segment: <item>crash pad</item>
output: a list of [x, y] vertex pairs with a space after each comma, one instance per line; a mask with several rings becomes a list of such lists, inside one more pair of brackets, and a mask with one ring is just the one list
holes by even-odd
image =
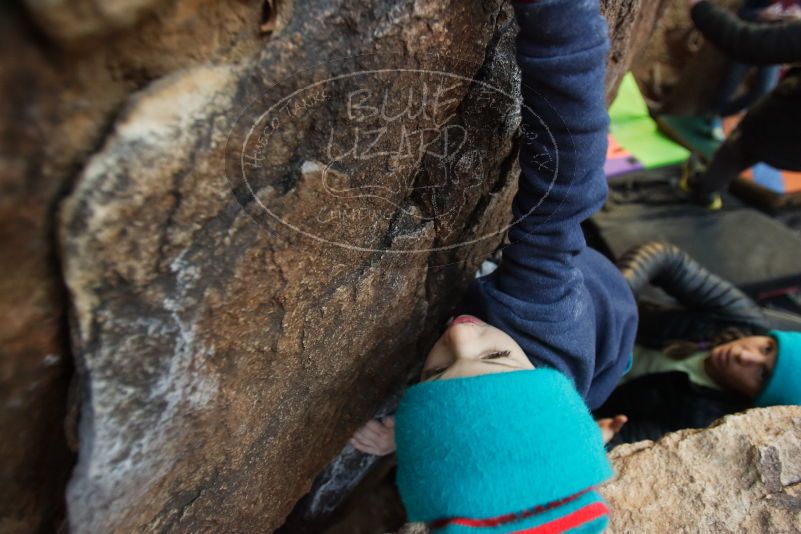
[[725, 278], [756, 298], [763, 293], [801, 285], [801, 236], [783, 224], [727, 195], [724, 199], [724, 207], [721, 211], [712, 213], [704, 208], [692, 205], [676, 186], [681, 170], [677, 167], [663, 169], [637, 171], [628, 175], [624, 183], [610, 184], [610, 194], [605, 208], [594, 215], [589, 222], [599, 248], [613, 258], [618, 258], [631, 247], [652, 240], [663, 240], [671, 242], [682, 248], [712, 272]]
[[646, 104], [632, 74], [628, 73], [624, 78], [620, 86], [617, 96], [609, 110], [610, 120], [610, 132], [617, 144], [628, 152], [647, 169], [678, 163], [686, 160], [689, 155], [688, 150], [678, 144], [659, 131], [656, 122], [651, 118]]

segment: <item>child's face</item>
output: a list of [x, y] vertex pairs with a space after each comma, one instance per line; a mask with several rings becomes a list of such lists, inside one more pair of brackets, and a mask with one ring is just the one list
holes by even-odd
[[770, 336], [750, 336], [717, 346], [711, 350], [709, 355], [704, 362], [706, 372], [717, 384], [724, 388], [753, 398], [762, 390], [775, 366], [777, 355], [776, 341]]
[[426, 359], [421, 376], [422, 381], [475, 376], [486, 374], [531, 369], [535, 368], [522, 349], [512, 338], [501, 330], [481, 321], [473, 316], [461, 315], [453, 320], [445, 331], [433, 346]]

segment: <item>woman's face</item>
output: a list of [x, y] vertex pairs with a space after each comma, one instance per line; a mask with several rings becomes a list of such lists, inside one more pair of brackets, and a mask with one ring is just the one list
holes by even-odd
[[750, 398], [754, 397], [763, 389], [775, 366], [777, 355], [776, 341], [770, 336], [751, 336], [720, 345], [712, 349], [709, 356], [704, 361], [705, 369], [712, 380], [725, 389], [745, 395]]
[[530, 369], [534, 368], [522, 349], [512, 338], [501, 330], [487, 324], [471, 315], [460, 315], [453, 320], [431, 349], [424, 364], [421, 381], [445, 379]]

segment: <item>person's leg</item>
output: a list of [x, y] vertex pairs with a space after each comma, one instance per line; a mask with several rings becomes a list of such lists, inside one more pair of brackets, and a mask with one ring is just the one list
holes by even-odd
[[[740, 63], [732, 63], [729, 68], [721, 83], [717, 98], [713, 103], [719, 117], [725, 117], [739, 112], [749, 107], [761, 97], [768, 93], [778, 82], [779, 76], [778, 67], [772, 66], [760, 68], [754, 86], [746, 92], [746, 94], [736, 99], [733, 98], [752, 66]], [[739, 17], [747, 21], [754, 22], [759, 20], [759, 13], [771, 4], [774, 0], [744, 0], [738, 13]]]
[[719, 86], [719, 89], [712, 103], [712, 115], [725, 116], [724, 113], [729, 103], [748, 73], [749, 66], [741, 63], [732, 62], [729, 66]]
[[749, 66], [739, 63], [731, 62], [720, 84], [716, 95], [711, 103], [710, 110], [704, 117], [706, 131], [706, 135], [715, 140], [721, 142], [726, 138], [723, 130], [722, 117], [726, 116], [731, 106], [730, 101], [745, 78], [748, 72]]
[[705, 200], [714, 193], [719, 193], [728, 187], [731, 182], [745, 170], [756, 163], [757, 161], [749, 152], [746, 145], [743, 141], [743, 133], [738, 127], [720, 146], [713, 157], [705, 172], [690, 178], [690, 187], [699, 200]]
[[735, 114], [752, 106], [758, 100], [767, 94], [778, 84], [780, 72], [780, 68], [777, 66], [758, 67], [753, 85], [740, 97], [722, 103], [719, 109], [721, 117], [724, 117]]
[[794, 71], [784, 78], [775, 89], [751, 107], [736, 129], [741, 132], [742, 137], [741, 144], [755, 161], [764, 162], [778, 169], [795, 171], [801, 169], [801, 120], [801, 71]]
[[780, 84], [771, 92], [752, 106], [729, 138], [719, 147], [705, 172], [687, 175], [687, 187], [692, 193], [695, 201], [709, 206], [714, 194], [726, 188], [740, 173], [758, 162], [764, 162], [777, 168], [787, 170], [801, 170], [801, 127], [801, 96], [801, 71], [794, 71], [784, 78]]

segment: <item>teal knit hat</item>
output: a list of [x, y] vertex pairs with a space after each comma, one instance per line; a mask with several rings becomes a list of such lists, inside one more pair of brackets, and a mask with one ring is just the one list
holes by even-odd
[[602, 498], [593, 488], [612, 476], [599, 429], [572, 383], [561, 373], [546, 368], [424, 382], [409, 388], [401, 400], [396, 416], [395, 431], [397, 450], [397, 484], [410, 522], [428, 522], [439, 533], [515, 532], [540, 526], [555, 532], [581, 527], [583, 533], [601, 532], [606, 527], [608, 510]]
[[760, 406], [787, 405], [801, 405], [801, 333], [795, 332], [774, 330], [769, 333], [777, 341], [777, 360], [772, 373], [763, 389], [755, 399], [755, 405]]

